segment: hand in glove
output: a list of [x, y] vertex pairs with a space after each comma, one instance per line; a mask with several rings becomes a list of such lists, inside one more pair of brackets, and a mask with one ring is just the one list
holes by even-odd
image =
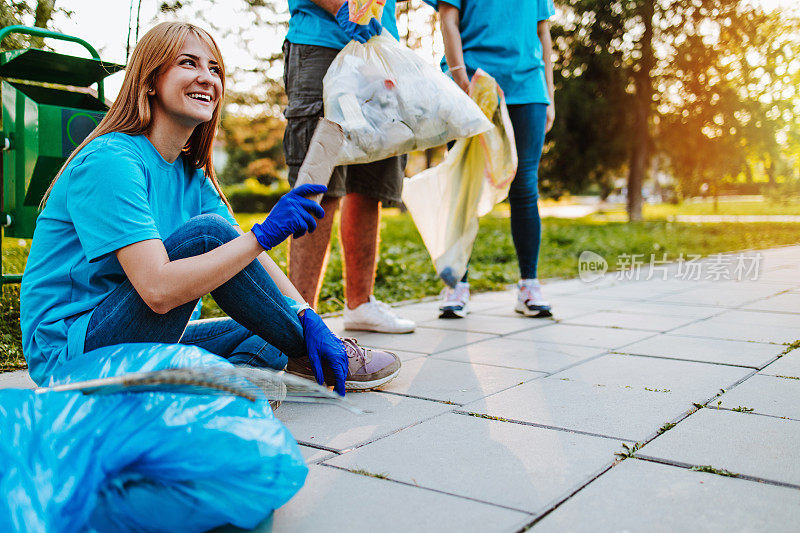
[[383, 28], [380, 22], [374, 18], [366, 25], [361, 25], [350, 21], [348, 1], [345, 1], [339, 9], [335, 17], [338, 24], [350, 38], [364, 44], [372, 37], [381, 33]]
[[251, 229], [260, 244], [265, 250], [269, 250], [283, 241], [291, 235], [297, 238], [303, 235], [307, 232], [312, 233], [316, 228], [316, 218], [324, 218], [324, 211], [319, 204], [305, 197], [323, 193], [327, 191], [327, 186], [314, 184], [304, 184], [292, 190], [280, 198], [263, 223], [255, 224]]
[[306, 309], [300, 319], [304, 334], [309, 359], [312, 365], [317, 382], [321, 385], [324, 383], [322, 360], [330, 367], [335, 378], [334, 390], [340, 395], [345, 396], [345, 382], [349, 369], [348, 357], [344, 345], [341, 340], [332, 333], [319, 316], [312, 309]]

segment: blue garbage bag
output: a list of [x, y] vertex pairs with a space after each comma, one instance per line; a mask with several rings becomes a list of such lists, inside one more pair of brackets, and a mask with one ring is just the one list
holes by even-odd
[[[157, 392], [86, 395], [78, 392], [37, 394], [29, 390], [0, 390], [0, 495], [0, 531], [205, 531], [228, 523], [247, 530], [256, 526], [292, 497], [303, 485], [308, 471], [293, 437], [273, 415], [267, 400], [252, 401], [236, 397]], [[195, 366], [231, 368], [226, 360], [196, 347], [178, 345], [127, 344], [98, 349], [60, 366], [48, 385], [143, 371]]]

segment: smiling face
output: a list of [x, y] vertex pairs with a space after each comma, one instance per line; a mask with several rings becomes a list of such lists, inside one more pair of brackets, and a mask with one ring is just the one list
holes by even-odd
[[190, 33], [187, 37], [176, 59], [162, 67], [157, 77], [154, 88], [150, 93], [153, 106], [153, 120], [157, 122], [165, 120], [179, 127], [193, 129], [200, 124], [211, 120], [215, 109], [219, 103], [223, 90], [220, 67], [211, 50], [206, 44]]

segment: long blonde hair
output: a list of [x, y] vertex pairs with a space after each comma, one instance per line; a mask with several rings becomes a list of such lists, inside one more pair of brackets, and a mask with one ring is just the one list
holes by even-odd
[[163, 22], [149, 30], [137, 44], [130, 58], [119, 95], [99, 124], [72, 153], [56, 175], [43, 197], [40, 207], [44, 206], [56, 182], [70, 162], [89, 142], [102, 135], [113, 132], [119, 132], [131, 135], [144, 134], [150, 127], [152, 120], [152, 105], [148, 91], [154, 87], [161, 68], [174, 62], [190, 33], [209, 47], [219, 67], [222, 89], [219, 101], [210, 121], [197, 125], [183, 149], [183, 156], [188, 165], [196, 169], [202, 169], [230, 210], [230, 205], [219, 185], [213, 165], [213, 143], [220, 119], [221, 105], [225, 87], [225, 69], [221, 54], [213, 37], [206, 31], [192, 24], [184, 22]]

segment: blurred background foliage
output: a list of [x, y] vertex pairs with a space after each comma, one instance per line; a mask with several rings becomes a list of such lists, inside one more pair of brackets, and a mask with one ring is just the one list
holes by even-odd
[[[800, 183], [800, 5], [746, 0], [555, 0], [557, 12], [551, 23], [554, 46], [557, 119], [548, 138], [539, 179], [544, 197], [592, 193], [604, 197], [615, 193], [626, 200], [629, 219], [642, 219], [642, 190], [672, 200], [700, 195], [761, 194], [776, 196]], [[286, 178], [286, 168], [282, 153], [284, 95], [282, 77], [282, 53], [253, 43], [254, 30], [282, 35], [288, 26], [288, 4], [283, 0], [163, 0], [155, 20], [139, 21], [140, 0], [131, 0], [131, 41], [143, 28], [161, 20], [184, 19], [207, 25], [220, 40], [236, 42], [252, 59], [245, 65], [228, 65], [229, 89], [215, 157], [222, 183], [231, 187], [251, 178], [268, 187]], [[442, 56], [437, 13], [420, 0], [397, 3], [397, 18], [402, 42], [436, 61]], [[1, 1], [0, 25], [19, 22], [52, 28], [55, 13], [68, 13], [69, 0]], [[434, 150], [412, 155], [409, 174], [436, 163], [442, 152]], [[0, 44], [4, 48], [42, 45], [34, 40], [15, 37]], [[214, 15], [221, 9], [236, 10], [243, 15], [234, 25]]]

